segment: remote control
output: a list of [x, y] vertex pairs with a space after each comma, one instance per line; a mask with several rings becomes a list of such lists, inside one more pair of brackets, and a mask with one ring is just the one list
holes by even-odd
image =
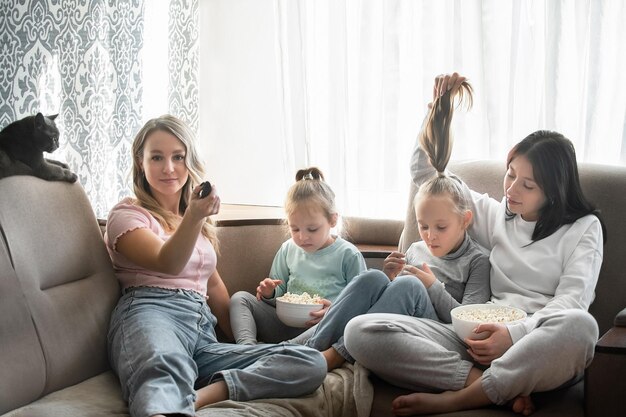
[[199, 198], [204, 198], [210, 194], [212, 189], [212, 187], [209, 181], [204, 181], [206, 182], [201, 183], [201, 188], [199, 192]]

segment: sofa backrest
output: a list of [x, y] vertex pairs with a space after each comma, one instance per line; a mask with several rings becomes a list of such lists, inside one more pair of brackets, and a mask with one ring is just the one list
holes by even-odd
[[238, 291], [246, 291], [254, 294], [259, 282], [269, 275], [273, 259], [281, 244], [290, 237], [287, 229], [281, 219], [253, 220], [227, 220], [218, 222], [217, 232], [220, 245], [217, 268], [231, 296]]
[[48, 182], [31, 176], [17, 176], [0, 179], [0, 370], [0, 414], [31, 402], [46, 394], [77, 383], [108, 369], [106, 338], [110, 314], [119, 296], [119, 287], [92, 208], [82, 187], [78, 183]]
[[[623, 211], [626, 204], [626, 167], [581, 163], [578, 168], [583, 190], [586, 196], [600, 211], [607, 230], [608, 240], [604, 247], [604, 258], [596, 290], [596, 296], [590, 310], [598, 322], [601, 335], [611, 327], [616, 314], [625, 307], [626, 282], [623, 278], [626, 261], [623, 250], [626, 246], [626, 222]], [[473, 189], [479, 192], [486, 193], [499, 200], [503, 195], [503, 181], [505, 170], [504, 161], [482, 161], [469, 161], [450, 163], [450, 170], [461, 178]], [[404, 252], [411, 243], [419, 239], [412, 202], [417, 188], [412, 184], [410, 194], [405, 224], [399, 247]]]

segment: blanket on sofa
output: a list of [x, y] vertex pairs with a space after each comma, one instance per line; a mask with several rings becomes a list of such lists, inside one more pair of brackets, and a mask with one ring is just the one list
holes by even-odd
[[[329, 373], [321, 387], [313, 393], [305, 397], [286, 399], [269, 399], [244, 402], [224, 401], [202, 409], [197, 412], [200, 417], [208, 416], [297, 417], [331, 417], [337, 415], [344, 417], [369, 417], [373, 396], [373, 387], [368, 377], [368, 371], [357, 364], [353, 365], [346, 365]], [[128, 417], [128, 409], [121, 397], [121, 393], [117, 377], [109, 371], [73, 386], [50, 394], [28, 405], [7, 413], [2, 417], [108, 417], [113, 416]]]
[[313, 393], [305, 397], [286, 399], [269, 399], [244, 402], [224, 401], [202, 409], [198, 413], [200, 417], [210, 416], [295, 417], [329, 417], [338, 416], [369, 417], [373, 396], [373, 387], [368, 377], [368, 371], [358, 364], [352, 365], [344, 363], [344, 366], [334, 370], [328, 374], [322, 386]]

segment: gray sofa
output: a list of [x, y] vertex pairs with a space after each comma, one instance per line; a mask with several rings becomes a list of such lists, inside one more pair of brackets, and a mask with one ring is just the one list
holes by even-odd
[[[45, 181], [32, 177], [19, 176], [0, 179], [0, 416], [7, 417], [127, 416], [127, 411], [116, 378], [110, 370], [106, 353], [106, 337], [109, 315], [119, 296], [119, 288], [102, 240], [102, 230], [80, 185]], [[614, 316], [626, 305], [626, 281], [621, 277], [626, 261], [622, 255], [626, 240], [626, 225], [620, 212], [626, 205], [626, 168], [588, 165], [582, 165], [581, 175], [586, 192], [602, 211], [609, 233], [601, 275], [591, 311], [598, 321], [602, 334], [611, 328]], [[599, 416], [626, 415], [625, 401], [618, 396], [626, 391], [623, 376], [626, 372], [626, 328], [614, 328], [611, 338], [599, 344], [598, 357], [589, 369], [588, 381], [566, 390], [536, 395], [537, 416], [584, 416]], [[259, 279], [266, 276], [277, 248], [288, 237], [278, 218], [257, 220], [225, 220], [220, 223], [218, 231], [222, 246], [218, 268], [231, 293], [240, 290], [253, 291]], [[379, 267], [388, 250], [399, 246], [402, 250], [416, 237], [411, 210], [407, 210], [407, 222], [369, 219], [348, 219], [345, 235], [363, 249], [370, 267]], [[476, 163], [456, 164], [452, 168], [474, 188], [499, 195], [504, 168], [501, 163], [481, 161]], [[390, 400], [403, 391], [372, 377], [375, 389], [371, 417], [390, 415]], [[503, 408], [491, 408], [451, 414], [447, 416], [508, 416], [514, 414]], [[210, 415], [210, 410], [204, 409], [197, 413], [201, 416]]]

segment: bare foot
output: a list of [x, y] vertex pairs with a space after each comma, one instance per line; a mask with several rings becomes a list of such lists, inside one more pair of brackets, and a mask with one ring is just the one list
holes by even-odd
[[197, 397], [195, 403], [195, 409], [197, 410], [207, 405], [215, 403], [221, 401], [229, 399], [228, 387], [225, 382], [222, 380], [206, 386], [196, 391]]
[[509, 404], [510, 404], [513, 412], [527, 416], [531, 415], [535, 410], [534, 404], [530, 396], [526, 396], [520, 395], [512, 400]]
[[451, 391], [447, 391], [439, 394], [425, 393], [414, 393], [398, 397], [392, 401], [392, 411], [395, 415], [402, 416], [408, 416], [418, 414], [426, 414], [446, 412], [457, 411], [462, 409], [455, 400], [457, 392]]
[[438, 394], [426, 393], [415, 393], [398, 397], [392, 401], [392, 410], [396, 415], [403, 416], [418, 414], [422, 414], [441, 413], [479, 408], [491, 404], [491, 402], [482, 389], [481, 380], [480, 378], [473, 381], [469, 386], [457, 391], [446, 391]]
[[341, 366], [346, 360], [332, 347], [322, 352], [322, 354], [326, 360], [327, 366], [327, 370], [330, 371]]

